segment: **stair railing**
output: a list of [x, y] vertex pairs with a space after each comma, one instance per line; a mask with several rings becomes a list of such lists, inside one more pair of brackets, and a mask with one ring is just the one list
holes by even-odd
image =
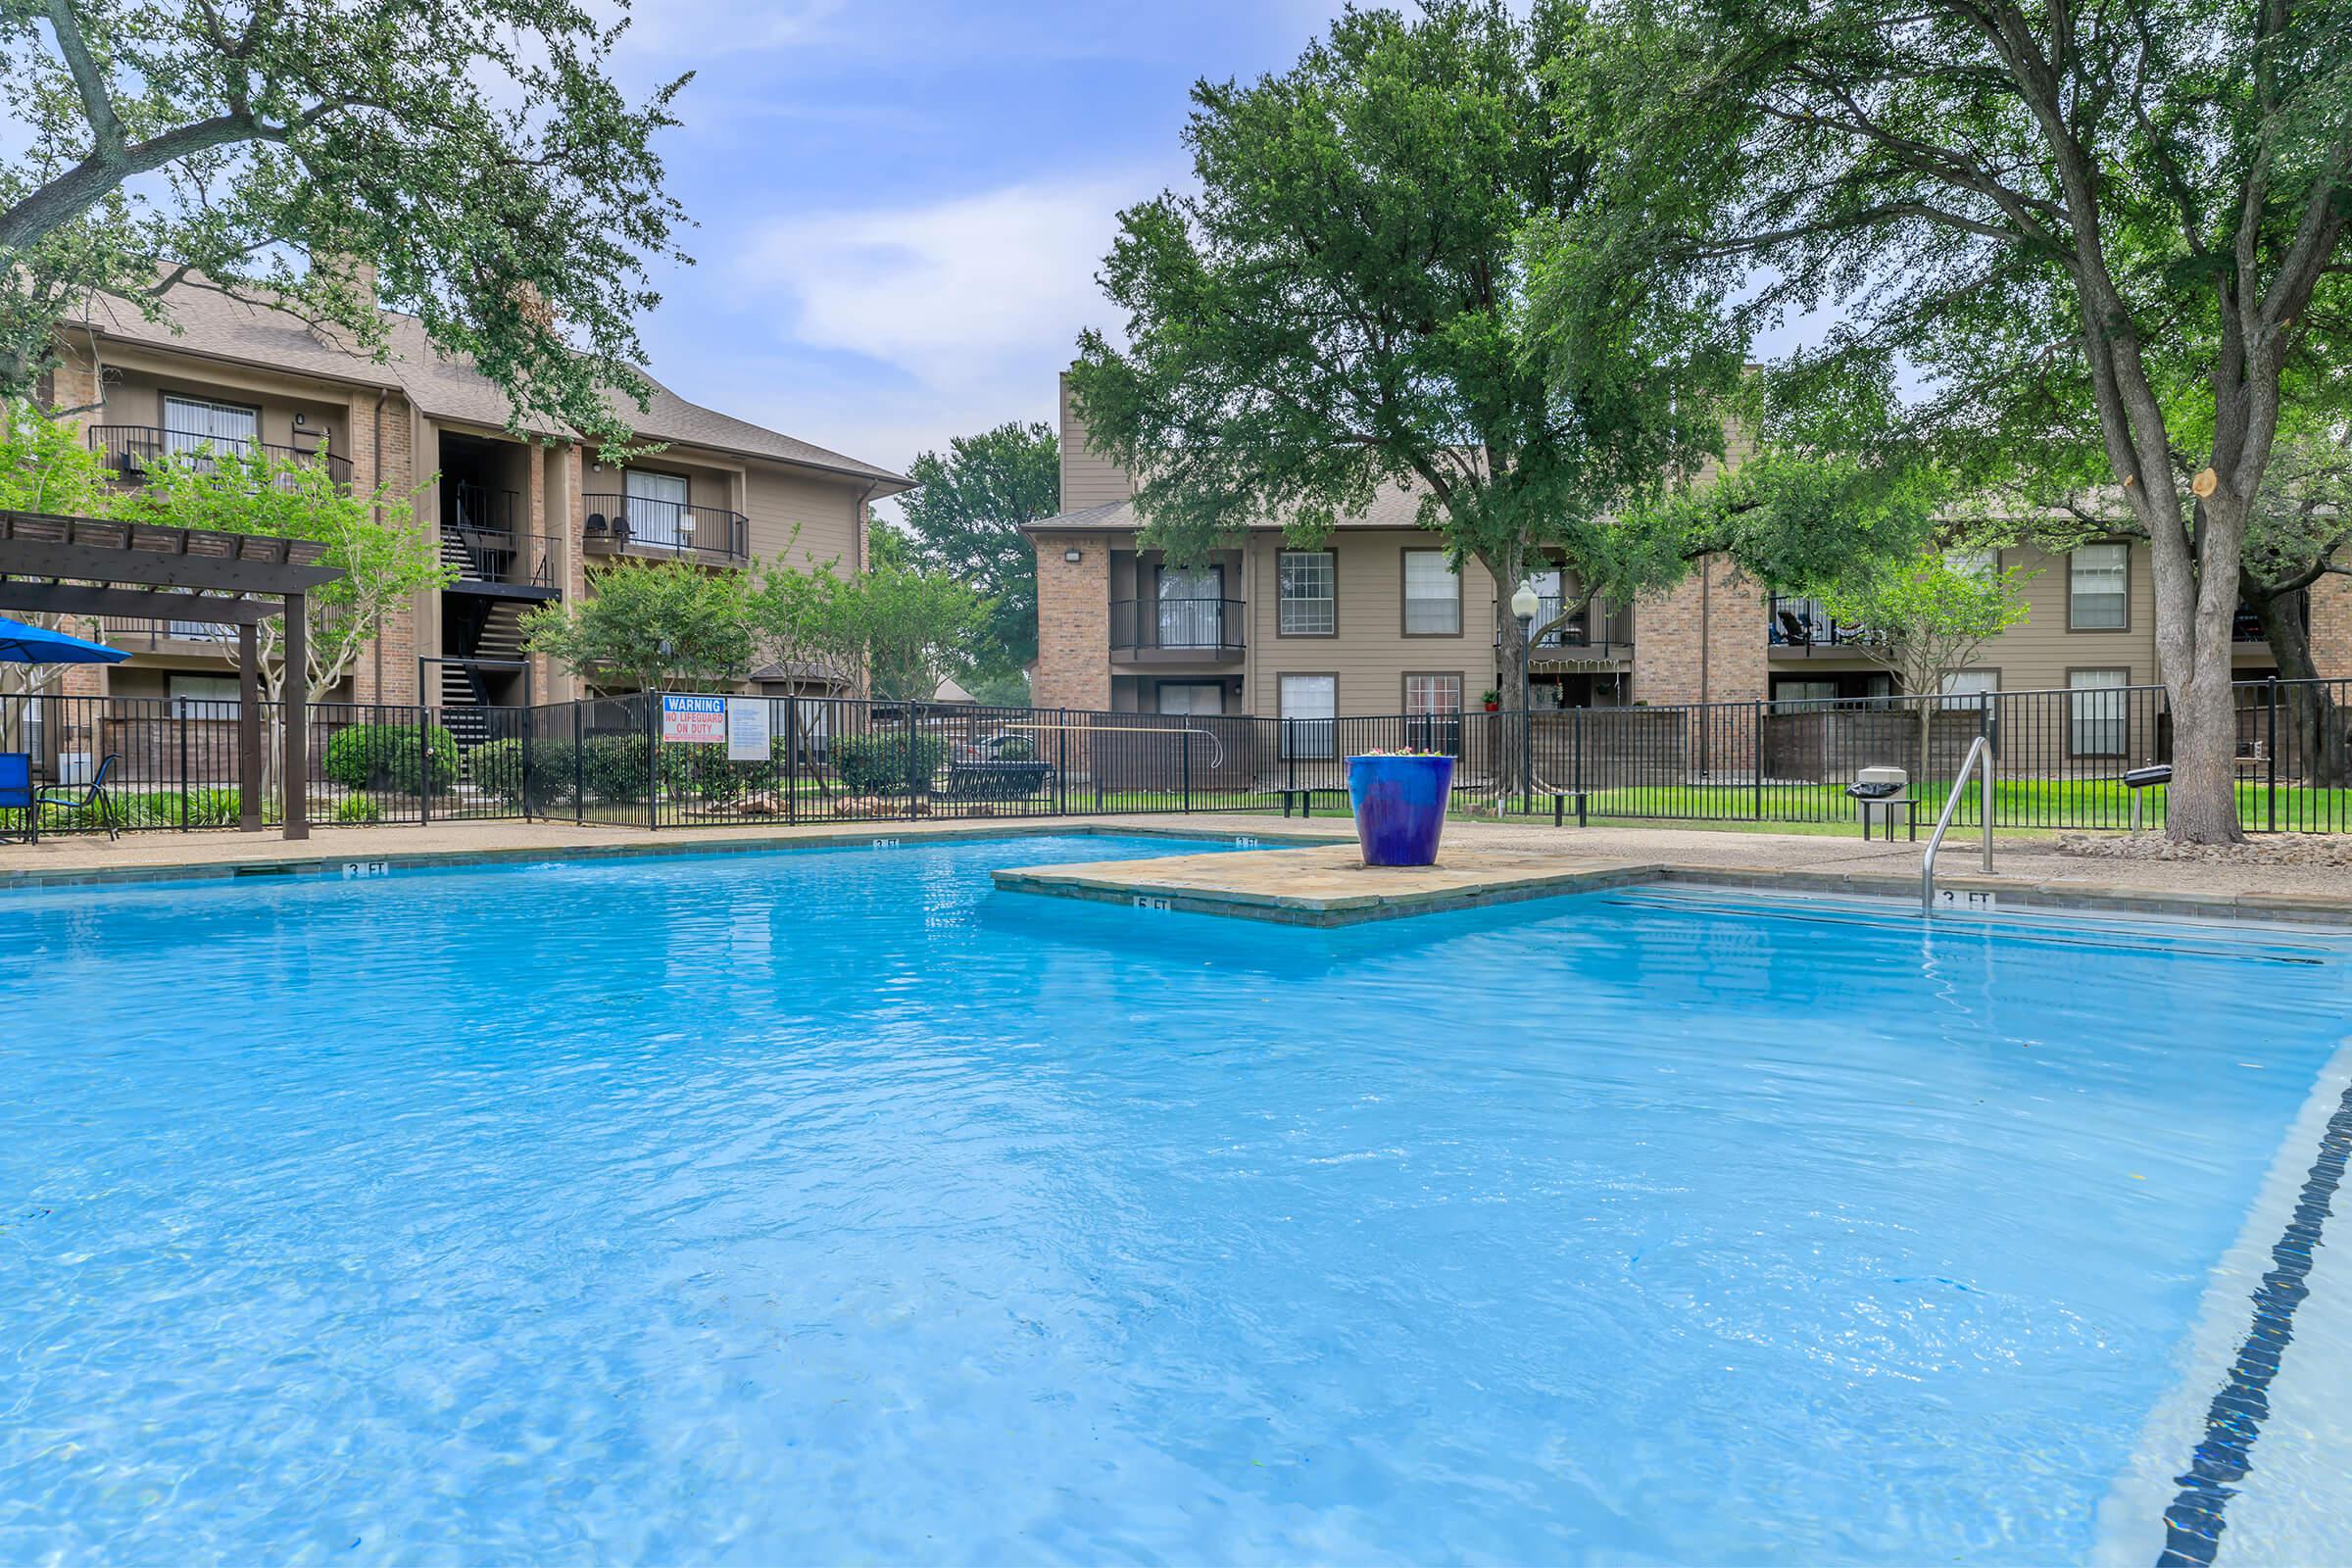
[[1923, 856], [1921, 899], [1923, 917], [1932, 915], [1935, 905], [1935, 870], [1937, 854], [1965, 792], [1972, 769], [1976, 770], [1981, 785], [1982, 852], [1982, 870], [1988, 875], [1993, 871], [1993, 838], [1994, 805], [1993, 757], [1988, 736], [1981, 734], [1973, 738], [1953, 787], [1941, 810]]

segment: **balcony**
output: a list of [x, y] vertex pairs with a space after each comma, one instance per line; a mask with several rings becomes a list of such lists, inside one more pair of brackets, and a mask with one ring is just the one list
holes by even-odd
[[[122, 425], [95, 425], [87, 430], [90, 444], [119, 483], [135, 486], [146, 484], [148, 466], [166, 455], [200, 456], [207, 454], [263, 455], [279, 461], [322, 464], [334, 484], [348, 488], [353, 474], [351, 461], [320, 448], [309, 449], [246, 440], [199, 435], [156, 427]], [[279, 488], [292, 488], [289, 480], [279, 479]]]
[[1113, 662], [1127, 663], [1217, 663], [1238, 662], [1244, 650], [1244, 606], [1242, 601], [1214, 598], [1117, 600], [1110, 605], [1110, 643]]
[[223, 644], [232, 652], [238, 641], [238, 630], [234, 625], [124, 617], [102, 617], [99, 623], [99, 637], [106, 645], [126, 653], [155, 653], [188, 655], [218, 654]]
[[[1576, 614], [1536, 638], [1533, 658], [1536, 663], [1619, 663], [1631, 661], [1633, 651], [1633, 623], [1630, 612], [1610, 609], [1596, 601], [1588, 601]], [[1539, 595], [1539, 607], [1530, 627], [1545, 627], [1559, 618], [1567, 602], [1557, 595]], [[1506, 603], [1497, 607], [1495, 646], [1500, 649], [1504, 635], [1517, 636], [1517, 626]]]
[[[2262, 645], [2268, 642], [2259, 619], [2251, 608], [2241, 602], [2234, 614], [2232, 625], [2232, 642], [2241, 645]], [[2309, 621], [2309, 592], [2303, 591], [2294, 595], [2294, 612], [2308, 633]]]
[[458, 591], [545, 600], [561, 597], [555, 571], [552, 536], [527, 531], [528, 513], [518, 493], [458, 480], [441, 485], [441, 558], [454, 572]]
[[748, 518], [732, 510], [611, 494], [585, 495], [584, 543], [588, 553], [684, 561], [710, 565], [743, 566], [750, 563]]
[[1817, 599], [1776, 596], [1769, 600], [1767, 617], [1770, 652], [1773, 657], [1804, 657], [1858, 652], [1867, 639], [1866, 629], [1833, 619]]

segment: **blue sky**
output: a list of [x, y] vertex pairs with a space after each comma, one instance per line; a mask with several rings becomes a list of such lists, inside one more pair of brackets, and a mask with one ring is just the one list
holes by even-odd
[[1052, 419], [1055, 379], [1082, 326], [1118, 324], [1092, 281], [1122, 207], [1187, 177], [1179, 134], [1195, 78], [1249, 76], [1287, 66], [1339, 9], [1338, 0], [1219, 0], [1187, 6], [1051, 0], [951, 4], [930, 0], [641, 0], [615, 66], [637, 87], [693, 69], [677, 112], [686, 123], [662, 142], [672, 190], [699, 224], [685, 239], [698, 265], [659, 275], [664, 306], [641, 325], [655, 373], [687, 397], [873, 462], [901, 467], [918, 451], [1009, 418]]

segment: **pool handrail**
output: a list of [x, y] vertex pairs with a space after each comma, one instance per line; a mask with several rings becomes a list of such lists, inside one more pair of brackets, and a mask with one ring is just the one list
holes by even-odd
[[1923, 855], [1922, 881], [1922, 918], [1932, 915], [1935, 900], [1935, 869], [1937, 853], [1965, 791], [1972, 769], [1977, 769], [1981, 787], [1981, 813], [1983, 833], [1982, 869], [1988, 876], [1993, 870], [1993, 825], [1994, 809], [1993, 760], [1988, 736], [1979, 735], [1972, 740], [1951, 791], [1945, 803]]

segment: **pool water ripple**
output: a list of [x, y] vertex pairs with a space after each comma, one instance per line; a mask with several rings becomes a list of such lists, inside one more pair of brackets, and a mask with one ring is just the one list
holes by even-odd
[[1736, 901], [1602, 895], [1324, 934], [993, 894], [988, 868], [1192, 848], [1076, 838], [233, 886], [65, 891], [11, 898], [0, 974], [12, 1010], [0, 1052], [0, 1559], [223, 1561], [1410, 1560], [1783, 1561], [2078, 1559], [2150, 1409], [2180, 1375], [2178, 1346], [2283, 1135], [2344, 1033], [2346, 954], [2305, 937], [2311, 964], [2266, 964], [2243, 938], [2093, 941], [1853, 914], [1829, 923]]

